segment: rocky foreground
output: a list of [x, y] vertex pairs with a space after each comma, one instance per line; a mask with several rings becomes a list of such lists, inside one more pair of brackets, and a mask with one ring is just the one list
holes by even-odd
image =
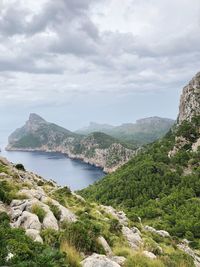
[[[37, 243], [53, 245], [54, 241], [60, 244], [57, 246], [65, 255], [68, 265], [62, 266], [109, 267], [132, 266], [128, 265], [132, 256], [135, 260], [139, 257], [155, 263], [159, 263], [161, 258], [170, 258], [170, 252], [168, 251], [179, 253], [183, 252], [188, 254], [195, 266], [200, 266], [200, 258], [188, 246], [187, 239], [175, 245], [172, 237], [165, 230], [157, 230], [147, 225], [141, 223], [135, 224], [129, 220], [123, 211], [118, 211], [109, 206], [98, 205], [94, 203], [89, 203], [80, 196], [70, 192], [68, 188], [62, 188], [52, 181], [48, 181], [33, 173], [25, 171], [22, 165], [15, 166], [3, 158], [0, 158], [0, 214], [5, 213], [9, 215], [11, 228], [16, 228], [23, 229], [25, 235]], [[5, 258], [0, 261], [9, 266], [19, 257], [17, 249], [12, 246], [7, 246], [6, 251]], [[68, 258], [72, 249], [75, 251], [71, 259]], [[58, 266], [56, 265], [49, 265], [46, 262], [46, 266]], [[89, 229], [88, 225], [93, 225]], [[74, 262], [77, 257], [76, 265]]]

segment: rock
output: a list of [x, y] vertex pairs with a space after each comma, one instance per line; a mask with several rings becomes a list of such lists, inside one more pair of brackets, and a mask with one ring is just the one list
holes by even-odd
[[38, 218], [37, 215], [31, 213], [27, 211], [24, 211], [21, 216], [20, 216], [16, 222], [11, 224], [14, 227], [23, 227], [25, 230], [30, 229], [34, 229], [40, 231], [41, 229], [41, 223], [40, 223]]
[[114, 261], [110, 259], [104, 255], [94, 254], [92, 254], [92, 255], [88, 257], [80, 263], [84, 267], [120, 267], [120, 265]]
[[57, 221], [55, 217], [51, 211], [48, 211], [45, 216], [42, 224], [42, 228], [46, 229], [49, 228], [56, 230], [56, 231], [60, 229], [59, 228]]
[[60, 221], [63, 222], [63, 221], [72, 222], [76, 222], [77, 220], [76, 215], [68, 209], [60, 204], [59, 203], [58, 201], [51, 199], [51, 201], [53, 204], [54, 205], [58, 207], [61, 213], [60, 217]]
[[163, 237], [170, 237], [170, 235], [167, 231], [161, 230], [157, 230], [154, 228], [149, 226], [145, 226], [144, 228], [145, 230], [159, 235]]
[[143, 251], [143, 253], [142, 254], [146, 257], [152, 260], [157, 258], [156, 255], [151, 252], [147, 251]]
[[190, 82], [183, 90], [183, 92], [181, 98], [179, 109], [178, 123], [181, 124], [184, 120], [191, 121], [192, 117], [195, 116], [200, 115], [200, 72], [196, 74], [196, 75]]
[[121, 266], [123, 266], [126, 260], [126, 258], [122, 256], [114, 256], [109, 258], [111, 259], [111, 260], [115, 262]]
[[7, 166], [11, 165], [11, 163], [5, 158], [0, 156], [0, 163]]
[[137, 251], [137, 249], [138, 251], [143, 244], [143, 241], [142, 240], [140, 231], [136, 228], [131, 228], [131, 229], [127, 227], [123, 226], [122, 231], [122, 232], [124, 236], [127, 240], [129, 244], [132, 249]]
[[123, 225], [127, 226], [128, 224], [128, 218], [127, 218], [125, 213], [122, 211], [118, 211], [113, 208], [114, 207], [101, 205], [101, 208], [105, 209], [103, 210], [105, 211], [109, 214], [111, 215], [118, 220], [119, 220], [119, 222]]
[[19, 191], [19, 193], [24, 194], [30, 199], [37, 198], [35, 199], [41, 200], [46, 197], [46, 194], [42, 188], [38, 187], [37, 189], [23, 189]]
[[112, 256], [113, 254], [111, 249], [104, 237], [100, 236], [99, 238], [98, 236], [98, 242], [103, 248], [107, 256]]
[[200, 137], [192, 146], [192, 150], [193, 152], [197, 152], [199, 147], [200, 147]]
[[34, 240], [32, 241], [43, 243], [43, 241], [40, 235], [40, 231], [33, 229], [27, 229], [26, 231], [26, 235], [30, 237], [32, 239]]
[[195, 266], [198, 267], [200, 267], [200, 257], [197, 255], [196, 254], [188, 245], [188, 242], [184, 242], [184, 241], [176, 246], [178, 247], [178, 248], [183, 251], [187, 254], [191, 256], [193, 258]]

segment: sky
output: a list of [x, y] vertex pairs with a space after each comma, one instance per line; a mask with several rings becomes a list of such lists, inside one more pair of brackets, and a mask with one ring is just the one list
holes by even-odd
[[128, 122], [134, 122], [140, 118], [155, 116], [167, 117], [175, 119], [177, 117], [179, 100], [182, 89], [200, 69], [200, 0], [194, 0], [85, 0], [0, 0], [0, 131], [11, 131], [20, 126], [27, 120], [29, 113], [34, 112], [42, 116], [47, 120], [61, 125], [71, 130], [77, 129], [86, 125], [91, 121], [116, 125]]

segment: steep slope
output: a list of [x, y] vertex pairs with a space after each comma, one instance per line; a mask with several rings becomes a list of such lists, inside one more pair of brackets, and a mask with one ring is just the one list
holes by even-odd
[[[198, 73], [184, 90], [181, 99], [179, 116], [178, 117], [179, 124], [161, 140], [149, 145], [134, 158], [114, 173], [105, 177], [105, 178], [86, 189], [81, 191], [81, 195], [91, 200], [95, 200], [105, 204], [117, 206], [124, 209], [132, 220], [137, 221], [139, 216], [143, 223], [147, 223], [157, 228], [165, 229], [174, 236], [188, 239], [191, 247], [196, 248], [199, 254], [200, 250], [199, 220], [200, 208], [199, 202], [200, 192], [200, 125], [200, 111], [199, 107], [200, 81], [200, 76]], [[195, 107], [195, 110], [190, 107]]]
[[[73, 193], [66, 187], [60, 187], [52, 181], [48, 181], [33, 173], [27, 172], [21, 164], [13, 165], [5, 159], [0, 157], [0, 265], [3, 266], [29, 267], [27, 266], [39, 267], [43, 266], [48, 267], [106, 267], [128, 267], [132, 266], [161, 267], [178, 266], [193, 267], [195, 262], [199, 259], [193, 251], [188, 248], [187, 244], [172, 237], [165, 230], [157, 230], [146, 225], [144, 226], [138, 223], [134, 223], [128, 219], [123, 211], [118, 211], [111, 207], [99, 205], [92, 203]], [[191, 255], [190, 257], [181, 251], [184, 247]]]
[[60, 152], [66, 154], [71, 158], [83, 160], [85, 162], [102, 168], [106, 172], [112, 172], [129, 160], [133, 156], [137, 153], [131, 149], [125, 144], [115, 138], [103, 133], [93, 133], [86, 136], [80, 135], [69, 131], [55, 124], [47, 122], [42, 118], [36, 114], [30, 114], [29, 120], [26, 123], [22, 128], [16, 130], [9, 138], [9, 143], [6, 150], [40, 151], [55, 152]]
[[162, 137], [167, 133], [174, 123], [174, 121], [170, 119], [163, 118], [157, 117], [151, 117], [149, 118], [148, 118], [137, 120], [135, 124], [131, 123], [123, 124], [119, 126], [111, 126], [111, 125], [91, 123], [89, 126], [79, 130], [79, 131], [76, 132], [82, 134], [87, 134], [95, 131], [99, 131], [110, 135], [121, 140], [128, 142], [135, 146], [135, 147], [152, 142]]

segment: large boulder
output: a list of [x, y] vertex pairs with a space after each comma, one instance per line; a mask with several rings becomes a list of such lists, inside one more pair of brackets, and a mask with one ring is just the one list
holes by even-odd
[[30, 229], [34, 229], [40, 231], [41, 229], [41, 224], [38, 218], [38, 216], [27, 211], [24, 211], [21, 216], [17, 219], [17, 221], [11, 224], [13, 227], [17, 227], [17, 228], [21, 227], [25, 229], [25, 230]]
[[140, 249], [140, 248], [143, 244], [143, 241], [142, 240], [140, 231], [136, 228], [134, 227], [130, 229], [130, 228], [123, 226], [122, 231], [122, 232], [124, 236], [127, 240], [131, 248], [136, 251]]
[[104, 255], [92, 254], [94, 255], [92, 255], [88, 257], [83, 261], [81, 263], [82, 266], [85, 267], [120, 267], [120, 265], [114, 261], [110, 259]]

